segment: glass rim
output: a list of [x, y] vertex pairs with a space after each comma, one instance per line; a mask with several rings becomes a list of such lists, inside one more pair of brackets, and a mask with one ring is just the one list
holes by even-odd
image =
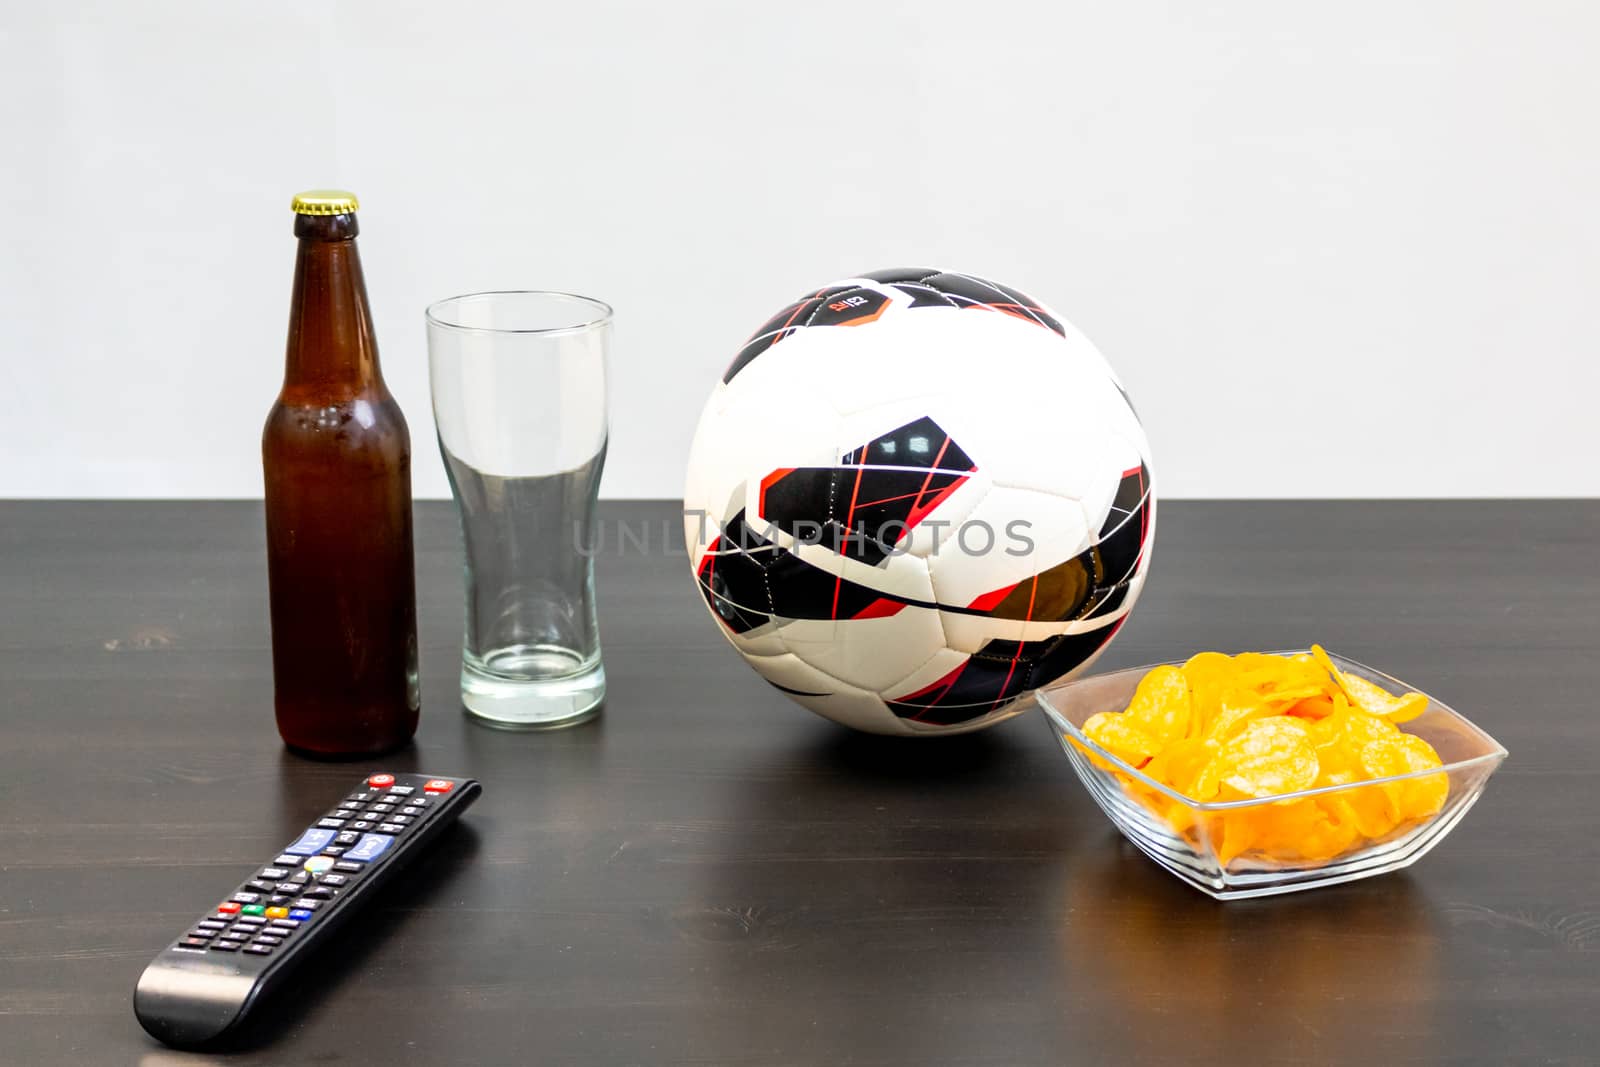
[[[1198, 801], [1147, 775], [1091, 739], [1047, 699], [1048, 687], [1041, 687], [1035, 694], [1036, 701], [1048, 720], [1067, 731], [1072, 741], [1088, 752], [1114, 765], [1115, 771], [1126, 775], [1197, 812], [1228, 811], [1412, 780], [1443, 773], [1448, 774], [1484, 764], [1498, 764], [1510, 755], [1505, 746], [1451, 706], [1378, 670], [1358, 661], [1330, 652], [1329, 657], [1338, 664], [1359, 668], [1407, 690], [1421, 693], [1446, 716], [1462, 724], [1490, 746], [1487, 751], [1432, 768], [1343, 784], [1311, 787], [1286, 793], [1228, 801]], [[1158, 666], [1179, 665], [1186, 661], [1179, 660], [1121, 669], [1110, 674], [1146, 672]], [[1271, 655], [1296, 655], [1309, 649], [1271, 651]], [[1076, 684], [1076, 679], [1061, 688]]]
[[[581, 332], [608, 324], [614, 315], [614, 309], [606, 302], [579, 294], [558, 290], [511, 289], [482, 291], [458, 294], [435, 301], [426, 306], [424, 314], [427, 324], [444, 329], [467, 333], [551, 336]], [[557, 298], [585, 305], [595, 312], [594, 317], [585, 321], [553, 327], [510, 328], [471, 326], [442, 317], [443, 306], [474, 299], [496, 297], [526, 297]]]

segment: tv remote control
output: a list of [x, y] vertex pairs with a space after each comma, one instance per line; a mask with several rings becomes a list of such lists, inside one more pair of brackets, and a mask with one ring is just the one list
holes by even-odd
[[342, 921], [368, 901], [481, 794], [479, 783], [470, 779], [382, 773], [372, 775], [199, 920], [149, 964], [138, 981], [134, 996], [135, 1013], [143, 1027], [160, 1041], [180, 1049], [209, 1043], [238, 1030], [254, 1005], [312, 955]]

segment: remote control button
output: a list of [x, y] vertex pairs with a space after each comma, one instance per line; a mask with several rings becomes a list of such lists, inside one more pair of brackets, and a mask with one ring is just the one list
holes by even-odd
[[287, 893], [275, 893], [267, 899], [270, 906], [277, 907], [289, 904], [293, 899], [295, 894]]
[[181, 939], [178, 943], [179, 946], [189, 948], [200, 948], [205, 949], [208, 945], [208, 940], [205, 938], [191, 936]]
[[247, 904], [242, 909], [242, 914], [249, 916], [262, 916], [265, 910], [265, 906], [260, 904]]
[[362, 791], [358, 791], [347, 797], [343, 803], [346, 806], [357, 804], [367, 801], [373, 798], [376, 794], [372, 792]]
[[198, 926], [205, 928], [218, 929], [225, 928], [228, 924], [227, 920], [215, 918], [207, 918], [199, 922]]
[[375, 824], [373, 821], [362, 820], [349, 823], [349, 829], [357, 831], [368, 831], [372, 829]]
[[250, 944], [245, 946], [243, 950], [244, 952], [256, 955], [269, 955], [273, 950], [273, 946], [265, 945]]
[[[302, 864], [302, 869], [299, 870], [292, 876], [288, 880], [291, 884], [302, 885], [309, 883], [312, 879], [315, 872], [306, 870]], [[316, 856], [311, 859], [317, 859], [320, 865], [320, 860]]]
[[395, 780], [393, 774], [383, 773], [371, 775], [367, 780], [367, 784], [376, 788], [383, 788], [394, 784]]
[[359, 808], [342, 808], [330, 814], [329, 818], [346, 821], [360, 816]]
[[281, 945], [283, 942], [283, 938], [270, 935], [264, 932], [254, 938], [252, 943], [273, 946]]
[[321, 854], [325, 857], [337, 857], [343, 854], [346, 850], [346, 846], [330, 846], [323, 850]]
[[332, 858], [325, 856], [314, 856], [304, 861], [304, 877], [297, 877], [296, 881], [301, 884], [308, 882], [311, 875], [321, 874], [337, 866], [337, 862]]
[[256, 903], [260, 898], [258, 894], [250, 892], [240, 892], [233, 895], [231, 901], [243, 905], [248, 905]]
[[[307, 897], [303, 897], [295, 902], [295, 910], [302, 910], [308, 912], [312, 912], [322, 905], [322, 901]], [[291, 911], [291, 915], [295, 914]]]
[[336, 839], [336, 844], [341, 847], [355, 844], [360, 835], [357, 831], [344, 831], [339, 834]]
[[413, 816], [399, 815], [390, 816], [390, 823], [404, 827], [409, 825], [413, 820]]
[[271, 927], [285, 932], [290, 933], [299, 928], [301, 922], [287, 918], [281, 918], [272, 920]]
[[318, 821], [318, 828], [332, 829], [337, 830], [343, 827], [345, 823], [345, 819], [339, 818], [324, 818]]
[[247, 907], [242, 914], [236, 919], [236, 926], [258, 925], [264, 923], [265, 920], [260, 913], [252, 912]]
[[397, 805], [391, 802], [382, 802], [371, 805], [370, 811], [382, 814], [393, 811]]
[[271, 883], [257, 879], [249, 882], [243, 887], [246, 891], [258, 893], [266, 893], [271, 891]]
[[449, 792], [453, 789], [455, 783], [441, 779], [433, 779], [424, 784], [424, 792], [430, 794], [440, 794]]
[[259, 877], [264, 880], [271, 881], [277, 881], [282, 879], [290, 873], [290, 869], [277, 867], [266, 867], [259, 873]]
[[334, 864], [333, 870], [347, 874], [357, 874], [364, 870], [361, 864], [345, 860], [341, 860]]
[[267, 908], [264, 914], [267, 919], [283, 919], [287, 917], [288, 911], [287, 907], [277, 906]]
[[289, 918], [294, 920], [303, 921], [311, 919], [313, 915], [312, 909], [295, 909], [290, 911]]
[[377, 828], [382, 834], [396, 835], [402, 832], [405, 828], [403, 825], [391, 823], [383, 823]]
[[389, 795], [406, 797], [410, 796], [415, 792], [414, 787], [397, 785], [389, 789]]
[[274, 887], [274, 894], [298, 893], [301, 887], [300, 883], [286, 882], [277, 883]]
[[231, 915], [239, 912], [241, 908], [240, 903], [229, 901], [218, 905], [217, 912], [228, 915]]
[[417, 807], [426, 807], [432, 802], [432, 798], [426, 795], [412, 797], [405, 802], [407, 805]]
[[320, 880], [321, 885], [337, 888], [345, 886], [349, 880], [345, 875], [331, 873], [322, 876]]
[[298, 865], [300, 861], [300, 857], [287, 854], [281, 854], [272, 862], [277, 866], [286, 866], [292, 868]]
[[423, 808], [413, 805], [408, 805], [400, 810], [400, 815], [407, 817], [415, 817], [423, 814]]
[[209, 949], [217, 951], [230, 952], [238, 951], [241, 946], [240, 942], [232, 940], [226, 940], [221, 939], [212, 941], [209, 945]]
[[199, 938], [203, 940], [208, 940], [218, 935], [218, 930], [213, 928], [197, 927], [187, 933], [186, 937], [191, 938]]
[[334, 830], [313, 828], [305, 831], [299, 839], [285, 849], [285, 853], [302, 856], [306, 856], [315, 854], [328, 844], [335, 835]]
[[320, 887], [308, 890], [304, 894], [304, 899], [330, 900], [333, 895], [332, 889], [326, 888]]
[[377, 859], [393, 844], [393, 837], [380, 834], [367, 833], [362, 838], [346, 855], [346, 859], [367, 862]]

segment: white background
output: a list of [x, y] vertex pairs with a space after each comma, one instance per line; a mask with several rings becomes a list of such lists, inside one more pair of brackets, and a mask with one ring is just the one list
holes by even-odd
[[[362, 195], [362, 245], [386, 373], [412, 424], [419, 496], [447, 495], [429, 413], [421, 307], [434, 298], [480, 288], [555, 287], [600, 296], [618, 308], [608, 497], [675, 496], [700, 403], [745, 336], [786, 301], [833, 278], [883, 266], [934, 264], [1021, 286], [1076, 321], [1118, 367], [1149, 429], [1166, 496], [1600, 495], [1600, 315], [1600, 6], [1588, 2], [1084, 3], [867, 2], [259, 3], [0, 3], [0, 188], [6, 210], [0, 272], [0, 496], [259, 496], [259, 426], [279, 384], [293, 254], [288, 197], [300, 187], [343, 184]], [[1018, 418], [1069, 420], [1073, 398], [1034, 395], [1018, 382]]]

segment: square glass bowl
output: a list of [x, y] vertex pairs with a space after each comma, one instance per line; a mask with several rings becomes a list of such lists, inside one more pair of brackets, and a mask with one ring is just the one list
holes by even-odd
[[[1226, 900], [1290, 892], [1359, 879], [1407, 867], [1432, 848], [1464, 817], [1507, 752], [1496, 740], [1448, 706], [1431, 697], [1424, 713], [1399, 727], [1430, 742], [1444, 763], [1441, 768], [1352, 784], [1309, 789], [1267, 798], [1222, 802], [1198, 802], [1149, 777], [1089, 739], [1081, 728], [1094, 713], [1127, 709], [1139, 681], [1155, 664], [1077, 680], [1041, 690], [1035, 696], [1080, 780], [1123, 835], [1158, 864], [1204, 893]], [[1294, 821], [1313, 804], [1351, 813], [1395, 811], [1396, 797], [1406, 790], [1437, 791], [1439, 775], [1449, 784], [1442, 806], [1434, 815], [1403, 822], [1377, 837], [1360, 836], [1331, 859], [1305, 858], [1283, 844], [1241, 850], [1226, 838], [1256, 820], [1276, 820], [1262, 825], [1292, 828], [1276, 840], [1293, 840]], [[1371, 681], [1398, 695], [1419, 690], [1362, 664], [1334, 655], [1330, 656], [1340, 670]], [[1328, 843], [1320, 841], [1313, 853], [1326, 854]], [[1276, 653], [1295, 656], [1305, 650]]]

